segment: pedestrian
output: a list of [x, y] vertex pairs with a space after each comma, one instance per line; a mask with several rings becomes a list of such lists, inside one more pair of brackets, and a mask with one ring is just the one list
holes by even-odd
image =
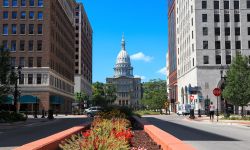
[[210, 120], [212, 120], [213, 122], [214, 117], [215, 105], [214, 107], [213, 103], [212, 101], [209, 107]]

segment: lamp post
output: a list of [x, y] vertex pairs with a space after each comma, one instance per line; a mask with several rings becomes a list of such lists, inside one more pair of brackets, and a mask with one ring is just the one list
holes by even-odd
[[[228, 77], [224, 76], [223, 75], [223, 70], [224, 72], [223, 68], [224, 69], [222, 65], [221, 65], [220, 69], [221, 81], [224, 80], [224, 83], [225, 85], [226, 79]], [[224, 101], [224, 114], [225, 116], [229, 116], [228, 111], [227, 105], [227, 101], [225, 99]], [[221, 90], [223, 90], [223, 86], [222, 88], [223, 83], [222, 85], [221, 83]], [[222, 94], [221, 96], [221, 101], [222, 99]]]
[[[18, 104], [17, 106], [18, 100], [18, 96], [21, 94], [18, 90], [18, 80], [19, 82], [21, 77], [21, 73], [22, 67], [20, 66], [18, 66], [17, 70], [18, 72], [17, 77], [15, 72], [15, 76], [15, 82], [14, 80], [15, 83], [13, 97], [14, 95], [14, 112], [16, 112], [17, 114], [18, 110]], [[12, 69], [13, 73], [15, 71], [15, 67], [13, 67]]]

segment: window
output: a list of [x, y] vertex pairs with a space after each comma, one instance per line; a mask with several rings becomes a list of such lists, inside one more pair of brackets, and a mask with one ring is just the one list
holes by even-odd
[[236, 27], [235, 30], [235, 34], [236, 36], [240, 36], [240, 27]]
[[37, 67], [42, 67], [42, 57], [37, 57]]
[[202, 9], [207, 9], [207, 1], [202, 1]]
[[214, 1], [214, 9], [219, 9], [219, 1]]
[[12, 30], [11, 28], [12, 34], [17, 34], [17, 25], [16, 24], [12, 24]]
[[41, 74], [37, 74], [37, 84], [41, 84], [42, 75]]
[[207, 22], [207, 14], [202, 14], [202, 22]]
[[28, 84], [33, 84], [33, 74], [28, 74]]
[[225, 49], [231, 49], [231, 41], [225, 41]]
[[221, 45], [220, 41], [215, 41], [215, 49], [220, 49], [221, 47]]
[[205, 64], [209, 64], [209, 56], [203, 56], [203, 63]]
[[12, 7], [17, 7], [18, 5], [18, 4], [17, 0], [12, 0]]
[[21, 0], [21, 6], [26, 6], [26, 0]]
[[8, 19], [8, 11], [4, 11], [3, 14], [3, 19]]
[[34, 34], [34, 24], [29, 24], [29, 34]]
[[250, 14], [247, 14], [247, 21], [250, 22]]
[[218, 14], [214, 14], [214, 21], [216, 22], [220, 22], [220, 15]]
[[208, 28], [207, 27], [203, 27], [203, 35], [206, 36], [208, 35]]
[[33, 57], [29, 57], [28, 60], [28, 67], [33, 67]]
[[8, 35], [8, 24], [3, 24], [3, 35]]
[[42, 24], [38, 24], [38, 34], [43, 34], [43, 25]]
[[241, 49], [241, 41], [236, 41], [236, 45], [235, 43], [236, 47], [235, 45], [236, 49]]
[[9, 0], [3, 0], [3, 5], [4, 7], [8, 7], [9, 5]]
[[33, 41], [34, 40], [29, 40], [29, 51], [33, 51], [34, 46]]
[[248, 35], [250, 35], [250, 27], [248, 27]]
[[250, 41], [248, 41], [248, 47], [250, 50]]
[[26, 66], [25, 65], [25, 61], [24, 57], [20, 57], [19, 60], [19, 65], [22, 67]]
[[25, 19], [26, 17], [26, 12], [24, 11], [22, 11], [20, 17], [21, 19]]
[[30, 11], [29, 14], [29, 19], [34, 19], [34, 11]]
[[14, 11], [12, 13], [12, 19], [17, 19], [17, 13], [18, 12]]
[[38, 20], [42, 20], [43, 18], [43, 12], [38, 12], [37, 16]]
[[43, 0], [38, 0], [38, 7], [43, 7]]
[[42, 40], [38, 40], [37, 43], [37, 51], [42, 51]]
[[24, 84], [24, 74], [21, 74], [19, 81], [19, 84]]
[[221, 64], [221, 56], [220, 55], [216, 55], [216, 64]]
[[224, 9], [229, 9], [229, 1], [224, 1]]
[[250, 0], [247, 0], [247, 7], [249, 10], [250, 6]]
[[221, 28], [217, 27], [215, 29], [215, 36], [220, 36], [220, 29]]
[[26, 30], [25, 32], [26, 27], [25, 29], [25, 24], [20, 24], [20, 34], [25, 34]]
[[15, 67], [16, 65], [16, 58], [15, 57], [11, 57], [10, 59], [10, 63], [12, 67]]
[[29, 0], [29, 5], [31, 6], [35, 6], [34, 0]]
[[208, 49], [208, 41], [203, 41], [203, 49]]
[[234, 14], [234, 18], [235, 22], [240, 22], [240, 15], [238, 14]]
[[234, 1], [234, 9], [239, 9], [239, 1]]
[[230, 15], [228, 14], [224, 14], [224, 22], [230, 22]]
[[25, 41], [24, 40], [20, 40], [20, 51], [24, 51], [25, 49]]
[[227, 27], [225, 29], [225, 36], [230, 36], [230, 29], [231, 28]]
[[17, 41], [13, 40], [11, 42], [11, 51], [14, 51], [12, 52], [16, 51], [16, 42]]
[[226, 55], [226, 64], [231, 64], [231, 55]]

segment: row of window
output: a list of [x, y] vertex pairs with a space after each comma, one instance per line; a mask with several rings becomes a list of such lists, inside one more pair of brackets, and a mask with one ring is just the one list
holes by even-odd
[[36, 6], [40, 7], [44, 7], [43, 6], [44, 1], [42, 0], [3, 0], [3, 7], [9, 7], [11, 3], [12, 8], [13, 7], [17, 7], [20, 6], [24, 7], [27, 6], [27, 2], [29, 2], [28, 5], [32, 7], [34, 7], [36, 3]]
[[[231, 41], [225, 41], [225, 49], [231, 49]], [[241, 41], [235, 41], [235, 49], [241, 49]], [[215, 49], [221, 49], [221, 42], [219, 41], [215, 41]], [[209, 46], [208, 41], [203, 41], [203, 49], [209, 49]], [[248, 41], [248, 47], [250, 50], [250, 41]]]
[[[220, 22], [220, 14], [214, 14], [214, 22]], [[230, 22], [230, 14], [224, 14], [224, 22]], [[234, 22], [240, 22], [240, 14], [234, 14]], [[208, 22], [208, 15], [206, 14], [202, 14], [202, 22]], [[247, 14], [247, 22], [250, 22], [250, 14]]]
[[[221, 64], [221, 55], [216, 55], [215, 59], [215, 63], [217, 64]], [[226, 64], [231, 64], [232, 60], [232, 59], [231, 55], [226, 55]], [[203, 64], [209, 64], [209, 56], [203, 56]]]
[[[34, 75], [32, 74], [28, 74], [28, 79], [27, 77], [28, 81], [27, 83], [30, 84], [28, 85], [35, 84], [33, 79], [34, 77]], [[42, 85], [42, 74], [36, 74], [36, 84], [40, 85], [41, 83]], [[22, 85], [26, 83], [24, 82], [25, 80], [24, 74], [21, 74], [21, 76], [19, 80], [19, 84]]]
[[[9, 33], [10, 31], [10, 34], [15, 35], [18, 33], [18, 31], [17, 24], [7, 25], [9, 24], [3, 24], [2, 33], [4, 35], [9, 35]], [[35, 24], [30, 24], [28, 25], [27, 26], [28, 30], [28, 34], [33, 35], [35, 34]], [[19, 34], [24, 35], [26, 34], [26, 24], [20, 24], [19, 26]], [[43, 25], [41, 24], [37, 24], [37, 33], [38, 35], [42, 35], [43, 33]]]
[[[43, 12], [41, 11], [37, 12], [37, 14], [33, 11], [25, 12], [27, 11], [21, 11], [19, 15], [19, 18], [22, 19], [26, 19], [27, 17], [27, 12], [28, 14], [28, 18], [32, 20], [36, 19], [35, 18], [35, 16], [36, 16], [38, 20], [42, 20], [43, 18]], [[3, 11], [3, 19], [7, 20], [7, 18], [8, 20], [11, 12], [11, 19], [18, 19], [18, 12], [16, 11], [8, 12], [10, 11]]]
[[[221, 31], [220, 27], [215, 27], [214, 31], [215, 29], [215, 36], [220, 36], [221, 35]], [[239, 27], [235, 27], [235, 36], [240, 36], [241, 34], [241, 28]], [[225, 27], [225, 36], [230, 36], [231, 34], [230, 29], [231, 31], [230, 27]], [[202, 32], [203, 32], [203, 36], [207, 36], [209, 32], [208, 29], [208, 27], [203, 27]], [[248, 35], [250, 35], [250, 27], [248, 27]]]
[[[224, 9], [230, 9], [230, 3], [228, 0], [223, 2], [224, 6]], [[214, 9], [220, 9], [220, 2], [216, 0], [213, 4], [214, 4]], [[240, 5], [238, 0], [237, 1], [235, 0], [234, 3], [234, 9], [239, 9], [239, 7]], [[207, 9], [207, 1], [202, 1], [202, 9]], [[249, 0], [245, 1], [247, 2], [247, 8], [250, 8], [250, 1]]]
[[128, 100], [119, 100], [119, 105], [125, 106], [123, 105], [129, 105]]
[[[24, 40], [20, 40], [19, 42], [19, 48], [17, 48], [17, 44], [18, 42], [15, 40], [7, 41], [9, 40], [3, 40], [2, 43], [4, 49], [6, 50], [10, 50], [12, 52], [18, 51], [16, 50], [23, 51], [23, 52], [27, 49], [31, 52], [32, 51], [34, 51], [35, 47], [35, 43], [36, 45], [36, 51], [42, 51], [43, 43], [43, 41], [41, 40], [37, 40], [36, 42], [33, 40], [26, 41]], [[26, 43], [28, 46], [28, 48], [27, 48], [26, 47]], [[10, 48], [9, 45], [9, 41], [10, 43]]]
[[[26, 58], [24, 57], [19, 57], [19, 63], [18, 65], [22, 67], [35, 67], [35, 58], [36, 60], [36, 67], [42, 67], [42, 57], [35, 57], [37, 58], [31, 57]], [[16, 57], [11, 57], [10, 60], [11, 66], [17, 66], [16, 59]], [[27, 60], [27, 64], [26, 62]]]

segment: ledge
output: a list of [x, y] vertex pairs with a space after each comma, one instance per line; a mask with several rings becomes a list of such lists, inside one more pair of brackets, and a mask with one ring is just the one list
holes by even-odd
[[155, 126], [148, 123], [145, 119], [137, 117], [138, 116], [133, 116], [134, 119], [139, 123], [142, 128], [143, 126], [144, 131], [149, 134], [149, 135], [159, 146], [160, 144], [162, 149], [163, 147], [163, 150], [197, 150], [194, 148], [190, 145], [185, 143], [179, 139], [168, 133], [162, 130]]
[[60, 132], [45, 138], [29, 143], [15, 149], [16, 150], [58, 150], [59, 146], [60, 143], [64, 140], [69, 138], [74, 134], [80, 133], [80, 132], [84, 130], [91, 125], [89, 124], [85, 124], [77, 126], [76, 126], [67, 130]]

